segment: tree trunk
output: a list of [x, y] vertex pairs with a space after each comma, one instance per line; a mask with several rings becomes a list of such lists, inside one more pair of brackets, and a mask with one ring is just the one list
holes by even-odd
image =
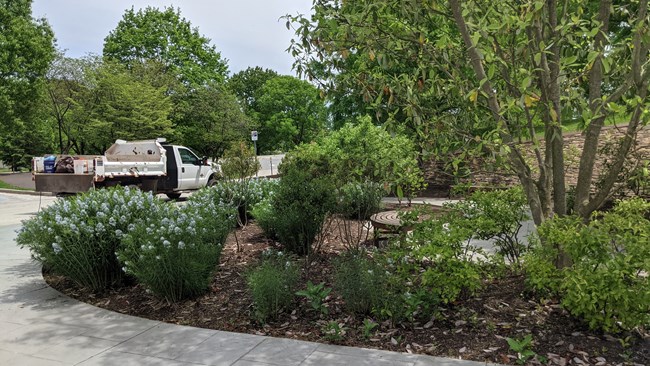
[[602, 59], [606, 41], [606, 35], [608, 31], [611, 4], [611, 0], [602, 0], [599, 7], [598, 19], [601, 23], [601, 27], [594, 40], [594, 50], [601, 53], [596, 58], [589, 73], [589, 93], [590, 109], [593, 117], [586, 130], [583, 150], [580, 161], [575, 200], [574, 209], [580, 216], [587, 217], [589, 214], [586, 209], [589, 203], [593, 173], [599, 139], [606, 116], [602, 99], [602, 86], [603, 72]]
[[539, 195], [534, 179], [532, 177], [531, 172], [524, 159], [514, 144], [512, 135], [503, 131], [507, 128], [507, 122], [501, 114], [501, 110], [496, 95], [483, 66], [480, 55], [476, 48], [472, 42], [468, 27], [462, 14], [461, 6], [459, 0], [449, 0], [449, 4], [453, 13], [453, 17], [465, 44], [470, 58], [472, 67], [478, 79], [486, 81], [482, 84], [481, 90], [487, 95], [488, 105], [492, 115], [498, 126], [503, 143], [508, 146], [509, 150], [508, 156], [519, 179], [522, 184], [525, 193], [527, 197], [533, 219], [536, 225], [541, 224], [545, 219]]

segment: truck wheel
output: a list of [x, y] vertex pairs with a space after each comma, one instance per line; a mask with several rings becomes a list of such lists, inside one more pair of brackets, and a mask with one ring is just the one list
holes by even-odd
[[207, 183], [207, 187], [211, 187], [216, 185], [218, 184], [218, 180], [214, 177], [211, 177]]
[[181, 197], [181, 193], [166, 193], [166, 196], [170, 199], [176, 200], [177, 199]]

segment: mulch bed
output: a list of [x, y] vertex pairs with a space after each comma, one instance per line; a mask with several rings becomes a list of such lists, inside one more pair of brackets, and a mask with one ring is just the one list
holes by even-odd
[[[297, 339], [327, 343], [507, 364], [516, 364], [518, 354], [509, 348], [506, 338], [522, 339], [527, 334], [532, 333], [533, 350], [552, 365], [606, 365], [627, 364], [650, 365], [650, 338], [647, 333], [633, 332], [628, 334], [610, 335], [591, 331], [581, 322], [573, 318], [553, 300], [538, 300], [526, 292], [522, 276], [514, 275], [485, 282], [483, 290], [477, 296], [460, 301], [441, 310], [439, 317], [414, 323], [393, 325], [388, 322], [380, 323], [370, 339], [366, 339], [361, 331], [363, 320], [346, 313], [342, 299], [332, 291], [326, 303], [331, 312], [324, 318], [312, 311], [304, 299], [296, 298], [292, 313], [282, 314], [277, 321], [262, 325], [254, 320], [252, 302], [245, 280], [245, 272], [258, 261], [262, 251], [277, 245], [264, 237], [260, 228], [251, 223], [230, 236], [224, 249], [219, 267], [209, 291], [201, 297], [174, 304], [169, 304], [156, 298], [139, 285], [117, 288], [102, 294], [94, 294], [59, 276], [46, 274], [46, 281], [56, 289], [75, 299], [117, 312], [172, 323], [228, 331]], [[308, 279], [314, 283], [324, 282], [331, 287], [333, 271], [332, 260], [345, 250], [336, 230], [331, 230], [324, 243], [321, 255], [310, 263], [308, 273], [303, 259], [300, 289], [304, 287]], [[346, 331], [341, 340], [329, 339], [323, 329], [331, 320], [341, 324]], [[528, 361], [535, 365], [539, 361]]]

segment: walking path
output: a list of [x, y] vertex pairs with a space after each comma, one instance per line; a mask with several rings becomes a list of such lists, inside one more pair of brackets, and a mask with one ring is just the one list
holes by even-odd
[[51, 288], [42, 279], [40, 266], [31, 260], [28, 251], [17, 246], [14, 241], [20, 221], [30, 217], [41, 207], [53, 202], [55, 198], [0, 193], [0, 365], [90, 365], [115, 366], [164, 365], [174, 366], [189, 365], [346, 365], [479, 366], [483, 363], [383, 351], [336, 346], [288, 339], [274, 338], [173, 325], [116, 313], [73, 300]]

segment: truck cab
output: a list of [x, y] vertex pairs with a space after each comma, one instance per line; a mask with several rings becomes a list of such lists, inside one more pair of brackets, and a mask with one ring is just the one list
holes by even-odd
[[215, 184], [219, 175], [219, 171], [218, 166], [209, 162], [205, 158], [201, 159], [190, 149], [184, 146], [172, 145], [163, 143], [162, 146], [165, 150], [167, 159], [167, 176], [159, 178], [157, 190], [160, 193], [165, 193], [171, 198], [175, 198], [179, 197], [182, 191], [189, 191], [198, 189]]

